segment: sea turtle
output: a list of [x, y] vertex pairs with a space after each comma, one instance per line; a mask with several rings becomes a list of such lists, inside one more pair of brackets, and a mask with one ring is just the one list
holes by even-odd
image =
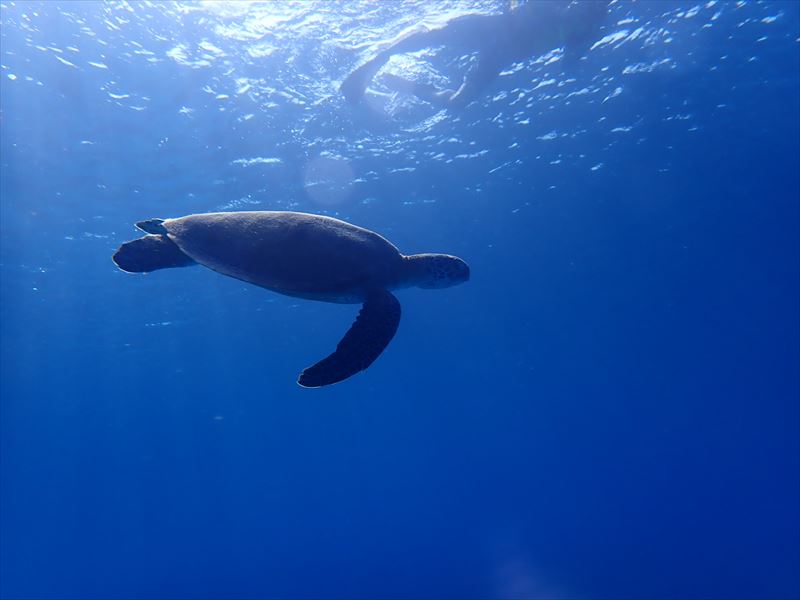
[[290, 296], [329, 302], [363, 304], [357, 318], [332, 354], [301, 373], [297, 382], [304, 387], [319, 387], [339, 382], [365, 369], [378, 357], [394, 336], [401, 316], [400, 304], [390, 290], [408, 287], [441, 288], [455, 285], [469, 280], [469, 267], [462, 259], [444, 254], [402, 255], [394, 245], [376, 233], [331, 217], [295, 212], [250, 211], [198, 214], [172, 219], [149, 219], [135, 225], [149, 235], [123, 244], [112, 257], [118, 267], [127, 272], [144, 273], [160, 269], [200, 264], [220, 273]]

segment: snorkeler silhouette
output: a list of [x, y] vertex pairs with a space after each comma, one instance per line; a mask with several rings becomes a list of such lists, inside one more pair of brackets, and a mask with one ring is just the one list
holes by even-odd
[[530, 0], [524, 3], [511, 1], [505, 13], [493, 15], [471, 14], [453, 18], [440, 27], [432, 28], [422, 25], [403, 35], [395, 42], [353, 71], [343, 82], [340, 89], [347, 100], [355, 104], [363, 97], [370, 83], [378, 72], [393, 55], [418, 51], [430, 47], [443, 46], [453, 50], [477, 53], [477, 60], [457, 90], [440, 89], [433, 85], [412, 81], [389, 73], [382, 77], [389, 86], [397, 91], [408, 93], [444, 108], [461, 108], [478, 98], [506, 67], [512, 64], [559, 47], [564, 47], [564, 59], [568, 62], [580, 58], [596, 39], [597, 33], [608, 12], [608, 2], [601, 0]]

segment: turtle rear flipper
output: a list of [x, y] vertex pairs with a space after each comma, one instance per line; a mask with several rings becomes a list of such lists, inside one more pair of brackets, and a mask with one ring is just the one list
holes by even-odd
[[136, 223], [136, 227], [146, 233], [153, 234], [167, 234], [168, 232], [164, 225], [164, 219], [156, 218], [145, 220]]
[[182, 252], [179, 247], [165, 235], [147, 235], [143, 237], [123, 244], [113, 256], [113, 260], [122, 271], [134, 273], [144, 273], [166, 268], [183, 267], [197, 264], [194, 260]]

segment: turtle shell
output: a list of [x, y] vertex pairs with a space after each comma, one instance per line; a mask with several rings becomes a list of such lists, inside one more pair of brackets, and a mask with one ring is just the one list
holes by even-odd
[[283, 294], [345, 302], [360, 302], [364, 290], [387, 287], [398, 278], [402, 268], [402, 256], [395, 246], [378, 234], [330, 217], [295, 212], [252, 211], [248, 212], [198, 214], [162, 221], [168, 237], [187, 255], [195, 261], [220, 273], [246, 281]]

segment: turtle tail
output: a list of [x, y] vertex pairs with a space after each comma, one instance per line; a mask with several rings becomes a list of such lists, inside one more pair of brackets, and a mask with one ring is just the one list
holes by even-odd
[[165, 235], [146, 235], [146, 236], [123, 244], [112, 257], [117, 266], [124, 271], [134, 273], [145, 273], [166, 268], [182, 267], [197, 264], [194, 260], [182, 252], [178, 246]]

